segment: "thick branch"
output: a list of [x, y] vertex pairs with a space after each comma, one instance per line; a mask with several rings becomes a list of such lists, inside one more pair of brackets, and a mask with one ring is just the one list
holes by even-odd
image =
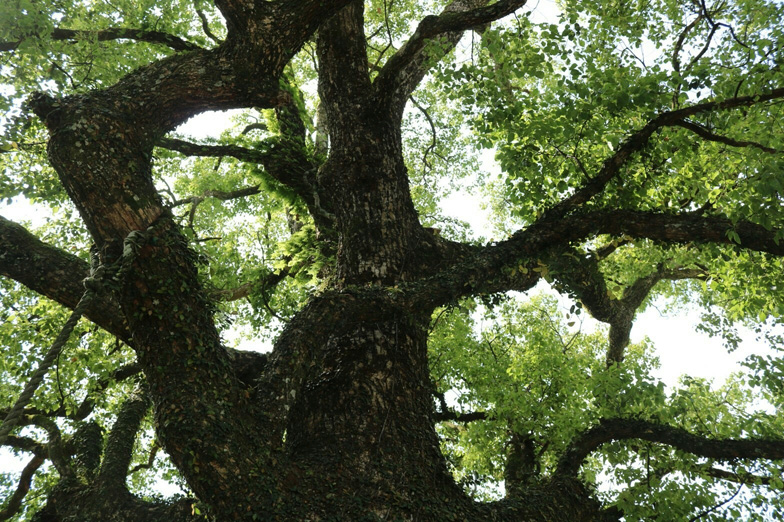
[[218, 8], [226, 22], [229, 40], [240, 39], [246, 44], [268, 41], [275, 39], [279, 41], [281, 49], [291, 51], [291, 55], [295, 54], [305, 39], [312, 35], [322, 22], [330, 17], [351, 1], [349, 0], [334, 0], [327, 2], [315, 0], [280, 0], [273, 2], [259, 2], [255, 0], [215, 0], [214, 4]]
[[[616, 210], [614, 211], [588, 213], [564, 220], [562, 227], [571, 224], [578, 228], [571, 233], [585, 237], [580, 230], [595, 227], [595, 232], [601, 234], [626, 235], [638, 238], [646, 238], [660, 241], [682, 243], [694, 242], [698, 243], [705, 242], [734, 245], [747, 249], [784, 257], [784, 241], [777, 241], [777, 230], [770, 231], [759, 225], [745, 221], [734, 224], [728, 219], [720, 217], [702, 217], [691, 214], [670, 214], [635, 211]], [[739, 243], [735, 242], [728, 233], [736, 233]]]
[[630, 335], [636, 311], [653, 288], [661, 280], [676, 280], [706, 277], [705, 271], [697, 269], [683, 269], [667, 270], [660, 266], [653, 274], [640, 278], [624, 290], [623, 295], [616, 305], [618, 310], [610, 324], [609, 341], [607, 360], [608, 365], [622, 361], [624, 357], [624, 351], [630, 341]]
[[[32, 290], [70, 309], [74, 308], [84, 292], [83, 279], [89, 275], [89, 264], [79, 258], [41, 241], [21, 226], [0, 216], [0, 275], [16, 280]], [[86, 317], [130, 346], [133, 342], [122, 312], [109, 292], [105, 290], [87, 310]], [[109, 383], [127, 378], [139, 372], [139, 367], [135, 364], [116, 369], [112, 375], [99, 381], [96, 386], [98, 391], [103, 390]], [[71, 417], [78, 420], [84, 418], [93, 410], [92, 396], [88, 396]], [[255, 355], [237, 356], [243, 360], [250, 358], [259, 359], [258, 364], [252, 364], [248, 361], [234, 368], [238, 375], [246, 375], [248, 366], [260, 367], [263, 363], [263, 357]], [[29, 411], [28, 413], [61, 416], [65, 415], [65, 409], [52, 412]], [[257, 282], [241, 287], [249, 291]], [[229, 350], [230, 357], [234, 354], [235, 350]]]
[[[690, 213], [682, 214], [671, 214], [629, 210], [608, 210], [581, 213], [566, 217], [555, 222], [539, 222], [514, 234], [508, 242], [519, 242], [519, 247], [526, 252], [535, 252], [543, 247], [583, 239], [596, 234], [624, 235], [636, 238], [643, 238], [674, 243], [705, 242], [734, 245], [751, 250], [769, 253], [778, 256], [784, 256], [784, 241], [777, 241], [778, 230], [768, 230], [761, 226], [747, 221], [740, 221], [734, 224], [728, 219], [721, 217], [704, 217]], [[736, 234], [739, 243], [729, 237]]]
[[[21, 226], [0, 216], [0, 275], [14, 279], [34, 291], [72, 309], [77, 305], [85, 290], [81, 281], [89, 275], [89, 267], [88, 263], [73, 255], [41, 241]], [[125, 320], [115, 300], [108, 291], [102, 291], [88, 308], [85, 315], [92, 321], [126, 342], [130, 342], [130, 337]]]
[[346, 131], [344, 127], [354, 115], [350, 113], [366, 98], [370, 89], [370, 83], [364, 21], [363, 2], [354, 0], [345, 9], [319, 28], [317, 43], [317, 52], [319, 64], [318, 93], [325, 107], [329, 132], [333, 145], [342, 138]]
[[149, 406], [147, 397], [139, 394], [131, 397], [123, 404], [108, 437], [103, 459], [97, 479], [97, 483], [108, 490], [126, 488], [125, 482], [133, 452], [133, 448], [139, 428]]
[[[729, 245], [784, 257], [784, 241], [777, 241], [777, 230], [770, 231], [759, 225], [747, 222], [738, 222], [734, 226], [730, 220], [720, 217], [703, 217], [692, 214], [668, 214], [626, 210], [610, 210], [574, 214], [555, 221], [539, 222], [514, 234], [509, 240], [483, 247], [474, 248], [453, 245], [454, 253], [448, 256], [451, 262], [427, 278], [427, 290], [423, 292], [413, 289], [419, 296], [414, 300], [418, 306], [436, 307], [465, 296], [514, 290], [524, 291], [536, 284], [543, 272], [538, 260], [546, 259], [572, 242], [603, 234], [644, 238], [671, 243], [713, 243]], [[728, 231], [738, 235], [739, 245], [728, 236]]]
[[784, 459], [784, 440], [752, 439], [712, 439], [692, 434], [683, 429], [642, 420], [622, 419], [605, 419], [597, 426], [588, 430], [572, 442], [559, 461], [556, 474], [560, 475], [575, 476], [586, 457], [603, 444], [614, 440], [639, 439], [671, 446], [679, 450], [703, 457], [726, 461], [742, 458], [755, 459]]
[[[8, 435], [3, 445], [32, 453], [36, 455], [46, 456], [47, 452], [45, 445], [29, 437]], [[7, 410], [1, 411], [0, 415], [7, 415]]]
[[540, 473], [540, 466], [535, 449], [535, 442], [531, 435], [513, 432], [507, 442], [506, 453], [506, 465], [504, 471], [504, 477], [506, 488], [507, 498], [523, 498], [532, 482]]
[[47, 431], [48, 438], [47, 449], [49, 458], [61, 477], [70, 477], [74, 475], [71, 461], [67, 454], [63, 445], [60, 429], [52, 419], [42, 415], [35, 415], [23, 418], [22, 423], [34, 425], [42, 428]]
[[206, 145], [194, 143], [174, 138], [162, 138], [155, 144], [159, 147], [179, 152], [187, 156], [208, 157], [232, 157], [244, 162], [262, 164], [269, 159], [269, 152], [262, 150], [251, 149], [234, 145]]
[[[55, 28], [50, 36], [54, 40], [86, 40], [107, 41], [124, 39], [164, 45], [178, 51], [188, 51], [201, 49], [201, 47], [176, 36], [159, 31], [151, 31], [139, 29], [121, 28], [110, 28], [96, 31]], [[21, 41], [13, 42], [0, 42], [0, 52], [14, 50], [20, 45]]]

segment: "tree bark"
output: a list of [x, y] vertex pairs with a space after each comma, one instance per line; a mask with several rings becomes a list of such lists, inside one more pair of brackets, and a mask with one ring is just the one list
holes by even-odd
[[[625, 429], [610, 423], [588, 432], [570, 448], [558, 474], [541, 478], [534, 464], [533, 440], [515, 433], [509, 452], [510, 495], [503, 502], [476, 504], [454, 483], [439, 448], [427, 355], [428, 324], [435, 308], [467, 295], [532, 288], [540, 278], [536, 263], [566, 252], [571, 242], [602, 233], [623, 234], [672, 242], [703, 241], [730, 243], [726, 231], [732, 228], [746, 248], [784, 255], [772, 232], [753, 224], [689, 215], [658, 214], [628, 210], [580, 212], [578, 207], [600, 192], [632, 154], [642, 149], [653, 132], [713, 106], [665, 113], [632, 136], [593, 181], [547, 213], [543, 219], [505, 241], [483, 247], [456, 244], [435, 236], [421, 226], [412, 199], [400, 141], [403, 104], [427, 72], [427, 41], [447, 33], [442, 45], [455, 45], [460, 31], [500, 18], [524, 3], [517, 1], [455, 1], [439, 16], [425, 18], [410, 41], [385, 64], [374, 83], [369, 76], [362, 2], [220, 0], [216, 4], [226, 19], [229, 37], [214, 50], [193, 49], [141, 68], [108, 89], [60, 99], [38, 94], [29, 105], [49, 129], [48, 157], [101, 252], [102, 262], [115, 265], [119, 274], [104, 308], [89, 311], [89, 318], [130, 343], [143, 370], [157, 434], [170, 458], [211, 516], [218, 520], [619, 520], [620, 512], [605, 511], [576, 476], [585, 455], [607, 440], [634, 435], [683, 447], [699, 446], [706, 457], [718, 454], [711, 445], [663, 428], [651, 435], [648, 424]], [[273, 153], [254, 156], [276, 179], [289, 185], [307, 205], [319, 229], [338, 238], [335, 267], [321, 294], [312, 298], [284, 329], [270, 355], [258, 364], [243, 364], [221, 344], [210, 300], [199, 280], [194, 256], [153, 185], [152, 149], [160, 143], [182, 151], [197, 151], [193, 146], [162, 137], [198, 111], [239, 107], [276, 108], [300, 146], [305, 128], [292, 112], [291, 96], [279, 87], [283, 67], [318, 26], [319, 96], [329, 140], [328, 158], [317, 170], [301, 150], [281, 164]], [[123, 479], [146, 402], [139, 399], [124, 407], [96, 478], [80, 483], [65, 477], [37, 519], [58, 521], [88, 515], [96, 520], [197, 520], [187, 502], [169, 506], [146, 504], [127, 492]], [[1, 272], [70, 307], [78, 288], [65, 273], [84, 273], [85, 263], [34, 240], [17, 228], [0, 219], [0, 245], [8, 245], [9, 256], [0, 263]], [[654, 281], [621, 303], [608, 300], [603, 281], [580, 289], [599, 317], [615, 325], [611, 359], [621, 361], [634, 312]], [[45, 258], [57, 272], [31, 271], [26, 263]], [[286, 169], [295, 163], [309, 172], [291, 177]], [[753, 99], [735, 98], [726, 107], [747, 106]], [[249, 152], [231, 147], [232, 155], [249, 159]], [[111, 495], [100, 483], [112, 479]], [[592, 275], [588, 262], [579, 276]]]

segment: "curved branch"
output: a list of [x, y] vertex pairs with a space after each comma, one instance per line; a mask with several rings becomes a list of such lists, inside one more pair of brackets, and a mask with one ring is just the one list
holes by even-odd
[[554, 221], [540, 221], [512, 235], [508, 240], [482, 247], [468, 247], [443, 241], [453, 251], [445, 256], [450, 260], [425, 277], [427, 291], [423, 291], [417, 284], [412, 288], [414, 305], [430, 308], [443, 305], [461, 297], [512, 290], [524, 291], [534, 286], [545, 270], [540, 263], [564, 249], [569, 243], [602, 234], [643, 238], [671, 243], [712, 243], [730, 245], [784, 257], [784, 241], [778, 240], [781, 230], [768, 230], [759, 225], [748, 222], [733, 223], [724, 217], [704, 217], [693, 214], [669, 214], [627, 210], [608, 210], [573, 214]]
[[202, 10], [198, 8], [198, 2], [194, 0], [193, 7], [197, 14], [201, 22], [202, 26], [202, 30], [207, 37], [214, 42], [219, 45], [224, 42], [214, 34], [211, 30], [209, 26], [209, 22], [206, 16]]
[[[45, 445], [33, 439], [28, 437], [9, 435], [2, 445], [29, 452], [35, 455], [46, 456], [47, 452]], [[7, 414], [7, 410], [0, 412], [0, 416]]]
[[[200, 46], [174, 35], [159, 31], [150, 31], [141, 29], [119, 28], [110, 28], [95, 31], [87, 30], [78, 30], [59, 28], [55, 28], [50, 36], [54, 40], [86, 40], [107, 41], [124, 39], [164, 45], [176, 51], [190, 51], [202, 49]], [[15, 50], [21, 44], [21, 40], [12, 42], [0, 42], [0, 52]]]
[[[0, 261], [0, 275], [14, 279], [30, 289], [71, 309], [75, 307], [84, 293], [83, 279], [89, 276], [89, 264], [77, 257], [40, 240], [20, 225], [0, 216]], [[111, 293], [102, 289], [87, 309], [85, 316], [126, 343], [130, 343], [130, 336], [125, 319]]]
[[673, 49], [672, 58], [672, 67], [676, 72], [680, 72], [680, 53], [688, 33], [692, 31], [703, 18], [703, 14], [700, 14], [691, 22], [687, 25], [679, 35]]
[[33, 477], [38, 468], [45, 462], [45, 457], [36, 454], [23, 469], [16, 490], [9, 498], [5, 506], [0, 511], [0, 521], [9, 519], [21, 510], [22, 501], [29, 491]]
[[55, 422], [51, 419], [42, 415], [37, 415], [26, 418], [25, 422], [42, 428], [47, 431], [48, 437], [48, 456], [57, 470], [61, 477], [71, 477], [75, 474], [72, 465], [71, 460], [68, 456], [63, 446], [61, 433], [59, 428]]
[[[302, 148], [281, 143], [272, 143], [267, 149], [257, 150], [231, 145], [204, 145], [171, 138], [163, 138], [158, 141], [157, 146], [178, 152], [188, 156], [215, 157], [229, 156], [241, 161], [263, 165], [266, 173], [275, 180], [294, 190], [302, 198], [314, 218], [322, 227], [331, 228], [335, 217], [321, 206], [319, 196], [310, 178], [319, 166], [309, 159]], [[215, 191], [209, 195], [216, 197], [223, 195], [229, 196], [234, 193], [222, 193]], [[247, 187], [241, 195], [256, 193], [253, 188]]]
[[576, 476], [580, 467], [589, 454], [605, 443], [616, 440], [639, 439], [667, 445], [682, 451], [703, 457], [726, 461], [742, 458], [784, 460], [784, 440], [756, 439], [713, 439], [696, 435], [676, 427], [642, 420], [624, 419], [603, 419], [600, 424], [584, 432], [572, 442], [560, 459], [556, 471], [556, 475]]
[[784, 150], [780, 150], [769, 147], [756, 142], [738, 140], [713, 133], [705, 127], [696, 123], [685, 120], [683, 120], [675, 124], [696, 134], [707, 141], [712, 141], [725, 144], [734, 147], [751, 147], [756, 148], [764, 152], [772, 154], [779, 154], [784, 153]]
[[426, 172], [432, 169], [432, 166], [428, 160], [428, 155], [434, 150], [438, 143], [437, 130], [434, 122], [427, 109], [420, 105], [413, 96], [409, 96], [409, 99], [416, 108], [423, 114], [429, 125], [431, 133], [431, 142], [425, 150], [422, 156], [423, 171]]
[[101, 464], [96, 483], [107, 489], [126, 489], [126, 479], [133, 454], [133, 448], [139, 428], [149, 406], [149, 401], [146, 396], [137, 392], [124, 403], [110, 432], [106, 443], [103, 462]]
[[599, 267], [599, 260], [593, 255], [584, 256], [575, 249], [571, 248], [559, 255], [549, 257], [555, 278], [569, 291], [579, 299], [594, 318], [610, 325], [607, 359], [608, 365], [623, 361], [624, 351], [630, 341], [630, 335], [636, 311], [656, 284], [662, 280], [675, 280], [705, 277], [705, 272], [697, 269], [674, 268], [670, 270], [660, 263], [653, 273], [639, 278], [623, 290], [622, 296], [617, 297], [609, 291], [604, 277]]
[[[374, 89], [380, 103], [395, 110], [401, 110], [406, 99], [416, 88], [432, 65], [456, 45], [464, 31], [482, 26], [511, 14], [524, 5], [527, 0], [500, 0], [486, 7], [487, 0], [453, 0], [440, 15], [427, 16], [420, 23], [412, 36], [384, 65], [374, 82]], [[433, 41], [437, 37], [441, 37], [438, 42]]]
[[644, 148], [655, 131], [664, 127], [681, 126], [686, 119], [697, 114], [713, 111], [744, 107], [784, 97], [784, 88], [778, 88], [758, 95], [737, 97], [697, 104], [677, 110], [664, 112], [652, 119], [643, 127], [629, 136], [612, 156], [605, 160], [598, 174], [572, 195], [566, 198], [546, 211], [541, 221], [558, 219], [603, 191], [606, 185], [617, 176], [632, 156]]

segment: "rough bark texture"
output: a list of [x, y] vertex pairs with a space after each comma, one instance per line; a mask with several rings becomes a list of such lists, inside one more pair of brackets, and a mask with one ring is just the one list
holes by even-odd
[[[644, 128], [608, 163], [596, 181], [534, 225], [497, 244], [477, 248], [437, 238], [421, 226], [411, 198], [401, 147], [400, 121], [405, 100], [428, 70], [428, 40], [447, 33], [446, 46], [455, 44], [459, 31], [500, 18], [524, 2], [454, 2], [442, 16], [425, 19], [410, 42], [371, 81], [366, 58], [362, 2], [262, 2], [227, 0], [215, 2], [227, 20], [229, 38], [214, 50], [191, 49], [133, 72], [113, 87], [61, 100], [38, 94], [29, 105], [49, 128], [48, 156], [107, 263], [122, 262], [122, 274], [109, 303], [88, 313], [89, 319], [132, 344], [144, 373], [159, 440], [198, 498], [215, 520], [618, 520], [620, 513], [604, 510], [576, 477], [582, 458], [604, 441], [640, 433], [610, 424], [583, 436], [563, 459], [559, 476], [539, 477], [532, 463], [530, 440], [515, 434], [508, 455], [510, 495], [503, 501], [485, 506], [471, 501], [452, 480], [438, 446], [427, 357], [427, 326], [434, 308], [463, 296], [531, 288], [540, 277], [533, 269], [541, 259], [557, 259], [575, 241], [597, 234], [621, 234], [673, 242], [697, 241], [728, 242], [726, 231], [733, 226], [744, 247], [782, 255], [784, 250], [763, 227], [713, 218], [632, 212], [571, 212], [600, 189], [659, 126], [675, 124], [690, 113], [667, 113]], [[329, 156], [317, 171], [292, 178], [278, 158], [285, 156], [300, 167], [313, 168], [290, 147], [288, 155], [242, 156], [266, 165], [271, 175], [291, 187], [308, 206], [321, 232], [337, 238], [337, 260], [329, 288], [311, 300], [287, 326], [268, 358], [242, 358], [221, 346], [209, 299], [198, 281], [193, 255], [151, 183], [151, 152], [169, 130], [199, 111], [237, 107], [278, 107], [280, 119], [292, 100], [278, 85], [283, 66], [318, 26], [319, 92], [330, 141]], [[196, 520], [190, 499], [169, 506], [142, 502], [128, 493], [123, 483], [134, 430], [146, 402], [131, 400], [118, 419], [98, 473], [85, 473], [82, 481], [65, 476], [37, 520]], [[87, 264], [39, 241], [6, 220], [0, 220], [1, 273], [69, 307], [74, 305]], [[620, 361], [641, 293], [630, 292], [625, 301], [608, 302], [600, 286], [579, 286], [564, 263], [560, 273], [599, 318], [614, 325], [609, 360]], [[696, 443], [663, 427], [646, 438], [688, 446]], [[203, 154], [181, 143], [167, 142], [171, 148]], [[583, 259], [580, 278], [590, 273]], [[639, 283], [649, 290], [654, 280]]]

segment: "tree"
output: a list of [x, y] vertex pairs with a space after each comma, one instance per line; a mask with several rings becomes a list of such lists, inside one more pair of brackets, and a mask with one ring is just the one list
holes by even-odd
[[[4, 122], [2, 198], [22, 196], [52, 209], [50, 221], [34, 232], [1, 217], [3, 445], [30, 459], [21, 474], [5, 474], [2, 519], [37, 520], [620, 520], [709, 520], [782, 517], [782, 359], [760, 354], [720, 389], [689, 377], [670, 390], [650, 374], [657, 362], [651, 343], [629, 344], [634, 315], [657, 298], [704, 307], [704, 328], [733, 342], [733, 325], [745, 322], [780, 348], [784, 238], [782, 5], [763, 1], [563, 2], [557, 19], [538, 21], [522, 0], [427, 2], [270, 0], [61, 2], [14, 0], [0, 6]], [[471, 177], [491, 207], [499, 237], [480, 241], [439, 209], [444, 194]], [[179, 126], [198, 113], [243, 108], [221, 139], [193, 141], [174, 134]], [[231, 326], [275, 340], [269, 354], [231, 349], [220, 338]], [[188, 496], [164, 500], [151, 493], [157, 474], [185, 484]], [[48, 349], [73, 309], [85, 314], [65, 348]], [[574, 304], [568, 314], [550, 297], [520, 298], [543, 280]], [[493, 149], [502, 171], [498, 178], [481, 173], [479, 148]], [[47, 354], [58, 370], [22, 391]], [[587, 312], [609, 330], [581, 332], [574, 323]]]

